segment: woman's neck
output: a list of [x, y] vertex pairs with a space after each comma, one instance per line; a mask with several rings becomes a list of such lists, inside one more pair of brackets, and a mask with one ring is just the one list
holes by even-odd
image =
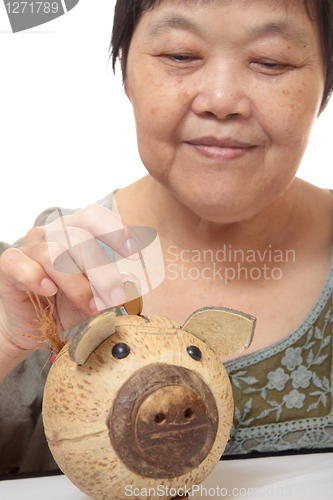
[[117, 192], [116, 199], [121, 216], [128, 224], [137, 225], [147, 225], [155, 228], [164, 241], [182, 248], [200, 250], [204, 248], [217, 249], [224, 245], [230, 245], [234, 248], [241, 249], [266, 249], [269, 245], [283, 249], [290, 246], [291, 240], [300, 240], [300, 232], [305, 231], [305, 207], [309, 205], [301, 200], [306, 196], [307, 183], [298, 179], [289, 187], [288, 191], [274, 201], [262, 211], [249, 219], [231, 223], [213, 222], [193, 212], [179, 201], [169, 190], [148, 175], [124, 189]]

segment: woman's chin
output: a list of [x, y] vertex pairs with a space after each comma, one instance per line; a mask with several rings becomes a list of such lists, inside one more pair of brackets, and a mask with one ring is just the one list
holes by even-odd
[[237, 190], [234, 192], [230, 191], [226, 193], [221, 192], [217, 193], [212, 189], [206, 192], [203, 189], [196, 193], [187, 192], [175, 193], [175, 196], [182, 205], [202, 218], [217, 223], [233, 223], [248, 219], [254, 216], [268, 205], [270, 201], [268, 198], [265, 204], [262, 199], [256, 201], [256, 196], [251, 197], [244, 192]]

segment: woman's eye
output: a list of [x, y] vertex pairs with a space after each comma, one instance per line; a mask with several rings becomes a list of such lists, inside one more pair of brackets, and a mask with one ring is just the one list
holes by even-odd
[[263, 66], [270, 69], [276, 69], [280, 68], [280, 69], [285, 67], [287, 65], [275, 63], [262, 63]]
[[263, 72], [267, 74], [279, 74], [284, 72], [291, 67], [289, 64], [282, 63], [268, 62], [262, 61], [264, 62], [254, 61], [250, 64], [253, 66], [260, 72]]
[[190, 56], [179, 54], [176, 54], [172, 55], [168, 55], [168, 57], [175, 61], [180, 62], [182, 62], [190, 60], [191, 58]]

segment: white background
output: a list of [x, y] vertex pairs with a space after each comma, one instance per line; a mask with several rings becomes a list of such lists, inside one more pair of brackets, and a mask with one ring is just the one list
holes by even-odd
[[[228, 460], [219, 461], [216, 467], [200, 486], [196, 485], [190, 500], [220, 500], [224, 498], [243, 500], [312, 500], [316, 498], [323, 500], [331, 500], [333, 488], [332, 477], [333, 453], [318, 453], [306, 455], [269, 457], [263, 458]], [[7, 500], [59, 500], [89, 500], [89, 497], [82, 493], [72, 485], [66, 476], [47, 477], [2, 481], [0, 483], [0, 497]], [[123, 496], [129, 500], [133, 500], [134, 495]], [[158, 491], [166, 491], [166, 485]], [[128, 494], [134, 489], [129, 489]]]
[[[4, 3], [0, 2], [0, 162], [1, 166], [0, 195], [0, 240], [10, 242], [26, 233], [39, 213], [49, 206], [80, 207], [92, 203], [114, 189], [125, 186], [146, 174], [137, 152], [134, 121], [130, 105], [123, 91], [120, 70], [115, 78], [108, 62], [108, 50], [115, 0], [80, 0], [79, 4], [67, 14], [44, 25], [16, 34], [12, 34]], [[316, 123], [311, 142], [298, 175], [320, 187], [333, 188], [332, 130], [333, 120], [333, 101]]]

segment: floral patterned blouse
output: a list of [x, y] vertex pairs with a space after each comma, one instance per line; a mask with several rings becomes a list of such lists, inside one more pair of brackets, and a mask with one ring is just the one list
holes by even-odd
[[253, 451], [266, 452], [289, 450], [333, 447], [332, 362], [332, 318], [333, 261], [330, 272], [318, 301], [300, 326], [286, 338], [264, 349], [225, 363], [225, 367], [229, 375], [233, 389], [235, 405], [234, 421], [229, 441], [225, 450], [224, 455], [249, 453]]

